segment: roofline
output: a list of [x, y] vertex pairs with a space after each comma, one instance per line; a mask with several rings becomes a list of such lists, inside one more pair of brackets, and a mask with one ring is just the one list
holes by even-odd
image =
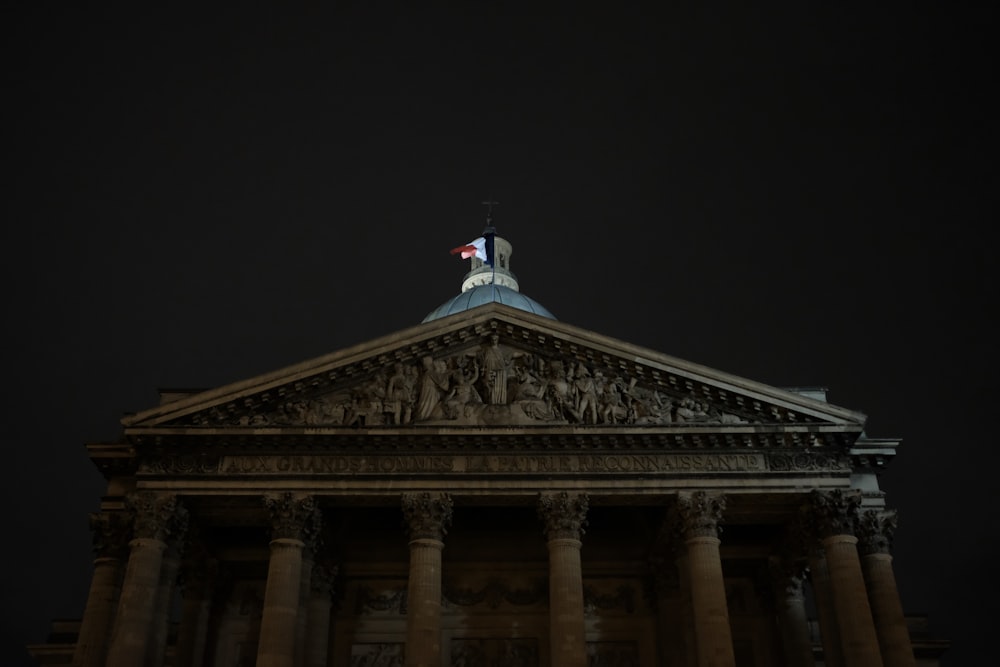
[[863, 425], [867, 418], [865, 414], [759, 382], [727, 373], [579, 327], [498, 303], [492, 302], [463, 312], [422, 323], [270, 372], [172, 401], [122, 418], [121, 425], [129, 427], [145, 422], [177, 418], [212, 404], [225, 402], [326, 373], [338, 367], [367, 358], [376, 358], [418, 341], [443, 336], [497, 319], [529, 326], [540, 334], [557, 337], [569, 343], [602, 351], [615, 356], [631, 357], [632, 361], [697, 380], [709, 380], [717, 384], [760, 395], [786, 407], [793, 407], [819, 417], [840, 419]]

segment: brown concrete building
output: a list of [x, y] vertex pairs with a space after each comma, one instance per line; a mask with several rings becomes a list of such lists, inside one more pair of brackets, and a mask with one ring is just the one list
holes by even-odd
[[91, 458], [107, 478], [107, 490], [92, 520], [96, 557], [91, 591], [80, 623], [66, 623], [48, 644], [30, 647], [42, 665], [190, 667], [450, 666], [897, 667], [935, 663], [947, 644], [911, 637], [898, 596], [889, 552], [895, 518], [877, 480], [896, 453], [897, 440], [865, 437], [865, 415], [827, 403], [823, 389], [782, 390], [565, 324], [520, 292], [509, 267], [510, 245], [497, 237], [495, 269], [476, 259], [459, 295], [409, 329], [241, 382], [205, 391], [163, 391], [160, 405], [125, 418], [120, 441], [87, 445]]

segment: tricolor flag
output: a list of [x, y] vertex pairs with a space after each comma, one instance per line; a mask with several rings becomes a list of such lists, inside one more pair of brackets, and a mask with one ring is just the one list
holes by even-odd
[[485, 237], [479, 237], [465, 245], [454, 248], [450, 251], [451, 255], [461, 253], [462, 259], [467, 259], [474, 256], [485, 262], [487, 258], [486, 249], [486, 241]]
[[462, 259], [467, 259], [475, 257], [481, 260], [486, 264], [492, 266], [493, 264], [493, 234], [489, 234], [477, 238], [465, 245], [454, 248], [449, 252], [452, 254], [461, 254]]

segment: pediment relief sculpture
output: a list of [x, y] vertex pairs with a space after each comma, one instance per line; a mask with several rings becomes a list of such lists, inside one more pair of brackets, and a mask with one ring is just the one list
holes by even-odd
[[424, 354], [418, 361], [387, 364], [357, 384], [313, 397], [290, 399], [269, 410], [260, 410], [238, 417], [218, 412], [213, 423], [255, 427], [293, 426], [322, 427], [395, 427], [415, 425], [450, 426], [537, 425], [605, 425], [746, 424], [750, 420], [694, 394], [646, 387], [633, 376], [579, 360], [555, 358], [501, 344], [497, 333], [486, 337], [481, 345], [438, 357]]

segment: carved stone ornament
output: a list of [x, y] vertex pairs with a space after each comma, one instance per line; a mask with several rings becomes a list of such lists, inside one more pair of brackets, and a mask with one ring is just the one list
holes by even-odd
[[538, 504], [538, 515], [544, 524], [544, 531], [549, 540], [568, 538], [579, 540], [584, 533], [587, 524], [586, 515], [589, 508], [589, 498], [586, 494], [563, 492], [544, 494], [540, 494]]
[[726, 502], [723, 496], [716, 494], [710, 494], [703, 491], [679, 492], [676, 504], [678, 524], [678, 528], [683, 539], [689, 539], [695, 537], [717, 537], [720, 531], [720, 525]]
[[369, 586], [358, 587], [356, 601], [356, 612], [363, 615], [369, 615], [388, 612], [392, 614], [407, 615], [408, 590], [404, 587], [377, 592]]
[[275, 409], [236, 416], [220, 410], [213, 415], [216, 422], [251, 427], [280, 426], [373, 427], [395, 427], [412, 424], [485, 426], [494, 425], [591, 424], [617, 425], [710, 424], [745, 424], [749, 421], [688, 388], [673, 390], [647, 388], [619, 369], [606, 368], [572, 359], [553, 359], [500, 344], [498, 334], [491, 334], [477, 347], [442, 357], [423, 355], [418, 362], [396, 362], [378, 369], [357, 384], [311, 398], [295, 398], [278, 404]]
[[850, 470], [850, 459], [846, 454], [834, 452], [818, 452], [806, 449], [802, 451], [793, 453], [779, 452], [772, 452], [767, 455], [770, 469], [776, 472], [813, 472]]
[[484, 604], [491, 609], [497, 609], [505, 603], [510, 605], [523, 606], [535, 605], [547, 601], [548, 591], [548, 584], [546, 580], [540, 578], [527, 588], [514, 588], [506, 582], [498, 579], [492, 579], [480, 588], [463, 587], [452, 582], [445, 582], [443, 589], [443, 597], [447, 603], [462, 606], [475, 606]]
[[859, 549], [862, 555], [867, 555], [877, 553], [890, 553], [897, 525], [897, 512], [893, 510], [869, 510], [862, 513], [859, 518], [858, 527]]
[[846, 492], [839, 489], [824, 491], [815, 490], [810, 493], [809, 499], [802, 509], [805, 526], [809, 527], [813, 536], [820, 539], [836, 535], [854, 535], [858, 518], [858, 513], [861, 501], [861, 491], [851, 490]]
[[269, 513], [272, 524], [272, 539], [292, 539], [299, 540], [305, 543], [307, 547], [314, 548], [319, 536], [322, 517], [312, 495], [300, 495], [289, 492], [278, 494], [269, 494], [263, 497], [264, 504]]
[[584, 598], [584, 613], [588, 616], [598, 615], [602, 611], [620, 611], [627, 614], [634, 613], [636, 605], [636, 590], [634, 586], [622, 584], [616, 587], [613, 593], [599, 591], [595, 586], [587, 585], [583, 586]]
[[538, 640], [534, 638], [453, 638], [450, 643], [451, 667], [470, 667], [476, 665], [499, 665], [515, 667], [537, 667], [539, 663], [539, 653]]
[[129, 540], [132, 528], [128, 514], [118, 512], [110, 512], [108, 513], [91, 513], [89, 517], [92, 534], [93, 550], [96, 558], [127, 558]]
[[594, 642], [587, 642], [586, 646], [587, 662], [588, 667], [637, 667], [640, 663], [640, 657], [638, 643], [633, 641], [598, 641]]
[[452, 519], [453, 503], [451, 497], [445, 493], [432, 494], [428, 492], [421, 493], [410, 493], [402, 495], [402, 509], [406, 526], [410, 539], [425, 539], [442, 540]]
[[164, 542], [182, 539], [187, 527], [188, 513], [175, 495], [146, 491], [141, 491], [127, 495], [125, 499], [126, 507], [133, 517], [133, 535], [137, 538], [155, 539]]
[[350, 667], [404, 667], [404, 645], [400, 643], [355, 643], [351, 647]]

